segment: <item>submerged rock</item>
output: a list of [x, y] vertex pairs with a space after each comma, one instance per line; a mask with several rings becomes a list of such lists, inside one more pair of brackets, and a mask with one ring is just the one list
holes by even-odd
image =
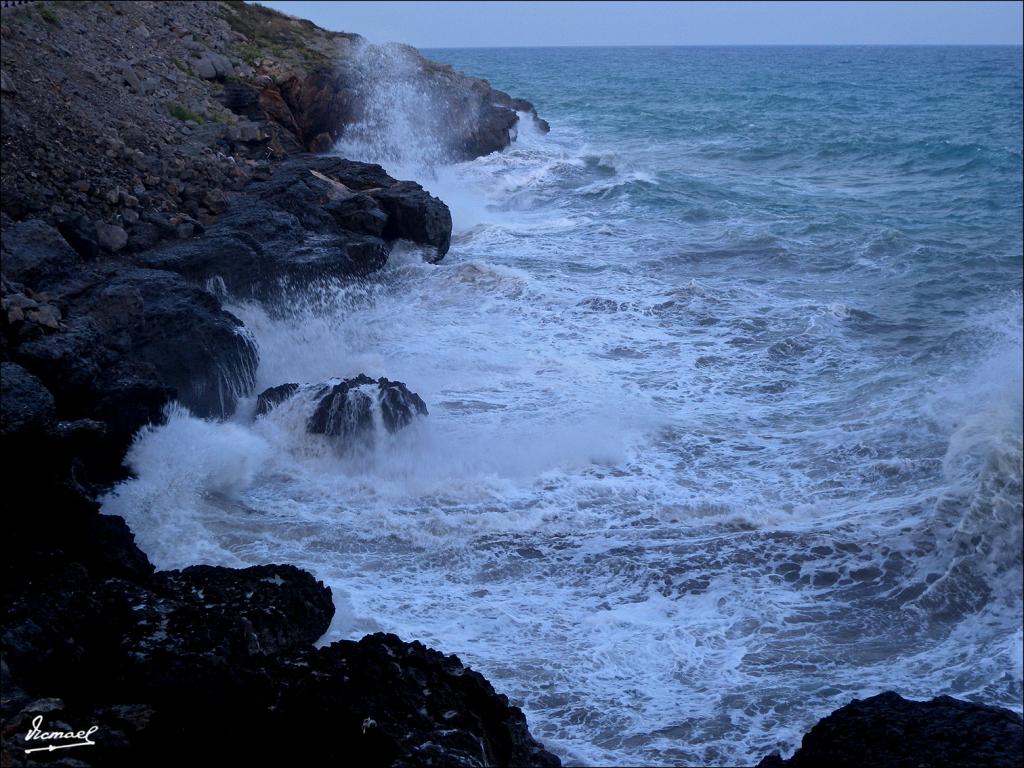
[[855, 700], [819, 721], [803, 738], [800, 749], [787, 761], [775, 754], [763, 759], [757, 768], [836, 766], [863, 766], [867, 768], [953, 768], [960, 766], [996, 768], [1020, 766], [1024, 747], [1024, 723], [1021, 716], [1011, 711], [941, 696], [925, 702], [908, 700], [893, 692], [886, 692], [864, 700]]

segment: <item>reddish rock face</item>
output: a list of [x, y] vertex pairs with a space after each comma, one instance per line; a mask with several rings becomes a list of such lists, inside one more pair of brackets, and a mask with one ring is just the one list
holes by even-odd
[[[405, 51], [409, 67], [422, 82], [422, 89], [437, 106], [436, 113], [441, 115], [449, 154], [454, 160], [469, 159], [501, 150], [510, 144], [520, 111], [529, 113], [543, 131], [548, 125], [539, 119], [531, 103], [491, 88], [487, 81], [463, 75], [421, 57], [416, 51]], [[327, 69], [318, 69], [308, 73], [292, 73], [269, 81], [260, 92], [259, 103], [267, 118], [290, 135], [296, 145], [308, 151], [325, 152], [344, 134], [347, 127], [359, 121], [364, 114], [365, 104], [362, 94], [367, 88], [359, 86], [358, 77], [351, 68], [341, 67], [337, 72]]]

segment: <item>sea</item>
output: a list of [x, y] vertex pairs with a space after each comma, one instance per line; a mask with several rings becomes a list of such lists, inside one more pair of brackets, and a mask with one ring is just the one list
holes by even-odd
[[888, 690], [919, 700], [944, 694], [1022, 711], [1022, 49], [1018, 47], [654, 47], [431, 50], [424, 54], [533, 103], [552, 128], [544, 135], [525, 112], [509, 149], [464, 163], [444, 156], [443, 117], [402, 49], [372, 47], [365, 84], [366, 116], [333, 150], [421, 183], [450, 206], [455, 224], [451, 251], [436, 265], [410, 246], [398, 246], [383, 271], [359, 282], [317, 282], [276, 307], [229, 301], [260, 347], [257, 391], [286, 382], [320, 382], [362, 374], [402, 381], [426, 402], [430, 414], [357, 450], [305, 432], [306, 412], [287, 404], [255, 420], [251, 397], [228, 422], [203, 421], [178, 408], [138, 435], [127, 459], [136, 475], [106, 496], [103, 511], [123, 515], [155, 565], [297, 563], [332, 587], [337, 613], [323, 644], [383, 630], [457, 655], [526, 712], [531, 732], [569, 765], [751, 765], [775, 749], [788, 756], [815, 721], [852, 700]]

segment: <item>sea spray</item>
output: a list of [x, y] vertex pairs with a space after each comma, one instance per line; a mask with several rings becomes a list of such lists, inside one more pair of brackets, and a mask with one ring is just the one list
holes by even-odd
[[[455, 65], [534, 98], [556, 127], [549, 136], [529, 135], [525, 122], [511, 148], [470, 162], [438, 165], [430, 141], [404, 155], [381, 121], [381, 145], [366, 131], [363, 160], [389, 146], [397, 162], [433, 170], [419, 179], [454, 208], [453, 249], [439, 265], [401, 257], [360, 285], [318, 284], [278, 307], [232, 306], [260, 342], [259, 388], [364, 374], [402, 380], [424, 398], [431, 412], [355, 460], [305, 430], [309, 404], [287, 403], [254, 421], [205, 425], [231, 435], [228, 444], [270, 446], [249, 482], [224, 495], [182, 478], [187, 505], [150, 491], [142, 506], [125, 503], [131, 494], [159, 487], [181, 444], [134, 455], [137, 477], [121, 487], [121, 505], [146, 548], [164, 549], [161, 561], [293, 562], [311, 570], [347, 600], [345, 617], [326, 639], [387, 630], [459, 654], [526, 709], [533, 733], [574, 762], [601, 764], [752, 764], [773, 749], [792, 750], [807, 727], [836, 707], [891, 687], [914, 699], [949, 694], [1019, 709], [1022, 698], [1020, 506], [1020, 74], [1019, 59], [1000, 49], [614, 49], [444, 52]], [[942, 83], [942, 96], [922, 104], [920, 83]], [[412, 110], [395, 125], [415, 133], [417, 95], [410, 91]], [[881, 100], [859, 98], [868, 81]], [[191, 536], [174, 537], [181, 516]]]
[[145, 427], [134, 440], [124, 461], [138, 477], [119, 486], [103, 500], [104, 512], [122, 516], [134, 531], [139, 545], [159, 568], [181, 567], [197, 563], [235, 564], [239, 561], [213, 542], [202, 522], [203, 508], [207, 500], [214, 497], [231, 500], [251, 484], [270, 453], [270, 446], [257, 436], [237, 425], [207, 421], [193, 417], [185, 408], [175, 404], [166, 409], [164, 425]]
[[415, 49], [395, 43], [376, 45], [364, 41], [353, 49], [350, 63], [358, 79], [362, 108], [355, 123], [347, 127], [341, 139], [336, 143], [334, 151], [345, 157], [381, 164], [396, 178], [419, 178], [451, 160], [449, 133], [445, 123], [443, 95], [437, 92], [438, 85], [423, 76], [421, 59]]

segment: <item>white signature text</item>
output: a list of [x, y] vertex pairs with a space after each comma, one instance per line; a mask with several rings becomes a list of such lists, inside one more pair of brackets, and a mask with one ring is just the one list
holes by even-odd
[[46, 746], [33, 747], [25, 749], [26, 753], [45, 751], [51, 752], [58, 749], [64, 749], [85, 746], [95, 745], [91, 738], [94, 733], [99, 730], [99, 726], [91, 726], [88, 730], [72, 731], [54, 731], [46, 732], [41, 730], [43, 715], [37, 715], [32, 721], [32, 727], [25, 737], [26, 742], [35, 740], [42, 741], [69, 741], [74, 743], [50, 744]]

